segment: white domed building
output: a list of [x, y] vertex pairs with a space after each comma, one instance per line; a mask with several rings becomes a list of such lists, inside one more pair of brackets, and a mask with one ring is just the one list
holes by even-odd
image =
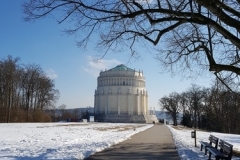
[[97, 88], [95, 91], [94, 109], [95, 115], [95, 121], [102, 122], [134, 123], [157, 123], [158, 121], [155, 115], [150, 115], [148, 107], [148, 92], [145, 87], [145, 77], [143, 76], [143, 72], [137, 71], [127, 67], [125, 65], [121, 64], [109, 70], [101, 71], [99, 76], [97, 80]]

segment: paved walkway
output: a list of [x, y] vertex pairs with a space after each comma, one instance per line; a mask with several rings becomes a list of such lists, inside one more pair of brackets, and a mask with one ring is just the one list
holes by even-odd
[[136, 159], [141, 160], [152, 160], [156, 159], [161, 160], [178, 160], [180, 159], [176, 150], [171, 134], [167, 126], [156, 124], [154, 126], [142, 132], [138, 133], [134, 135], [129, 139], [103, 151], [95, 154], [86, 159], [87, 160], [115, 160], [119, 159], [124, 160]]

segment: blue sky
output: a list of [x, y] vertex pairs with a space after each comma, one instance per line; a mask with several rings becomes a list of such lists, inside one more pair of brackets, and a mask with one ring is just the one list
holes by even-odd
[[100, 71], [101, 70], [110, 69], [121, 63], [126, 65], [131, 68], [143, 71], [146, 79], [146, 85], [149, 95], [149, 107], [154, 107], [159, 110], [158, 100], [165, 95], [175, 91], [179, 93], [188, 89], [191, 85], [193, 83], [203, 86], [208, 86], [211, 82], [209, 75], [195, 79], [185, 79], [179, 75], [171, 76], [171, 73], [162, 73], [158, 62], [150, 55], [144, 52], [139, 54], [143, 56], [139, 60], [132, 59], [128, 64], [129, 57], [127, 51], [120, 54], [110, 52], [102, 59], [100, 63], [95, 63], [96, 56], [101, 54], [94, 50], [91, 45], [85, 50], [77, 47], [76, 42], [76, 37], [67, 35], [61, 32], [70, 25], [65, 23], [60, 25], [52, 18], [46, 18], [32, 22], [24, 22], [21, 4], [24, 0], [11, 1], [7, 0], [0, 0], [0, 59], [5, 58], [9, 55], [15, 58], [18, 57], [21, 59], [21, 63], [26, 64], [38, 64], [50, 78], [54, 79], [55, 83], [55, 88], [60, 91], [60, 98], [56, 104], [57, 106], [64, 104], [69, 108], [76, 108], [90, 106], [94, 106], [94, 91], [97, 86], [97, 77]]

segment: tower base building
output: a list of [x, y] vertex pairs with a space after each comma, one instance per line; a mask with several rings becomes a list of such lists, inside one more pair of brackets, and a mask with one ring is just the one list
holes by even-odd
[[143, 72], [137, 71], [127, 67], [125, 65], [121, 64], [112, 69], [101, 72], [97, 80], [97, 89], [95, 90], [94, 107], [95, 117], [95, 121], [102, 122], [130, 123], [157, 123], [158, 121], [157, 117], [153, 114], [149, 114], [148, 103], [148, 92], [145, 87], [145, 77], [143, 76]]

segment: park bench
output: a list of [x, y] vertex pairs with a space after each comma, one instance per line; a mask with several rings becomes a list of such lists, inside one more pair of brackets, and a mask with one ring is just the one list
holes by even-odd
[[[204, 146], [205, 152], [205, 156], [207, 152], [207, 147], [212, 147], [217, 148], [218, 144], [219, 138], [216, 137], [210, 134], [209, 138], [209, 142], [199, 141], [199, 142], [201, 145], [201, 152]], [[215, 144], [214, 146], [212, 145]]]
[[215, 148], [211, 147], [208, 147], [207, 149], [209, 152], [209, 159], [211, 159], [211, 155], [215, 156], [215, 159], [218, 160], [222, 159], [223, 160], [223, 159], [226, 160], [231, 160], [232, 156], [233, 145], [230, 144], [222, 140], [220, 140], [219, 143], [219, 147], [220, 149]]

